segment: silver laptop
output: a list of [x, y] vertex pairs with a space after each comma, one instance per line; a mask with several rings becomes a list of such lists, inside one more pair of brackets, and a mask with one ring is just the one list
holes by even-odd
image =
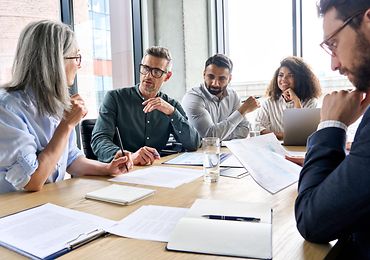
[[298, 109], [292, 108], [294, 109], [286, 109], [283, 114], [284, 133], [284, 137], [283, 144], [293, 146], [302, 146], [306, 145], [307, 139], [311, 134], [317, 130], [317, 127], [320, 121], [320, 108], [304, 108]]

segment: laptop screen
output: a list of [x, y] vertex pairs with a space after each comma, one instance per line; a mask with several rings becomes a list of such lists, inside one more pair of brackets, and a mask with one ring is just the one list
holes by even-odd
[[307, 139], [311, 134], [317, 130], [317, 127], [320, 121], [320, 108], [302, 108], [298, 109], [295, 108], [291, 109], [286, 109], [283, 114], [284, 134], [284, 145], [298, 146], [302, 146], [306, 145]]

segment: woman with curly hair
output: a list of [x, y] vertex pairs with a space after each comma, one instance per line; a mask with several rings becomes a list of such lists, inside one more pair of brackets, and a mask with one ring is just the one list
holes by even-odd
[[262, 105], [257, 114], [256, 123], [260, 125], [260, 133], [265, 134], [273, 132], [277, 137], [278, 139], [282, 140], [284, 135], [283, 130], [283, 110], [291, 108], [315, 108], [317, 105], [317, 99], [321, 93], [321, 88], [318, 80], [308, 65], [299, 57], [291, 56], [282, 60], [279, 67], [275, 72], [266, 92], [268, 98]]

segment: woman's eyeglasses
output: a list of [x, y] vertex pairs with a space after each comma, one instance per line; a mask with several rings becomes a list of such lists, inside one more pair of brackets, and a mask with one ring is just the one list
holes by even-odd
[[78, 67], [79, 66], [80, 66], [82, 58], [81, 54], [77, 54], [79, 55], [69, 57], [65, 57], [65, 59], [75, 59]]

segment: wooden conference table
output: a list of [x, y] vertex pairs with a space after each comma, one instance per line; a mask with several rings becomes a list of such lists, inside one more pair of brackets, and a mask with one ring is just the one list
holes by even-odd
[[[123, 206], [90, 200], [83, 198], [86, 193], [111, 184], [107, 177], [79, 178], [74, 178], [56, 183], [45, 185], [42, 191], [31, 193], [15, 193], [0, 195], [0, 217], [48, 202], [76, 210], [93, 214], [113, 220], [120, 220], [143, 205], [157, 205], [189, 208], [197, 198], [210, 199], [219, 199], [269, 203], [273, 210], [273, 259], [323, 259], [331, 248], [331, 244], [323, 245], [315, 244], [307, 242], [302, 238], [297, 230], [294, 215], [294, 202], [297, 195], [297, 183], [273, 195], [262, 188], [248, 175], [240, 180], [221, 176], [218, 183], [210, 184], [204, 183], [201, 177], [193, 182], [181, 186], [175, 189], [155, 187], [156, 192], [153, 196], [129, 206]], [[230, 259], [233, 257], [227, 257], [189, 253], [171, 252], [165, 250], [166, 243], [125, 238], [111, 235], [106, 237], [95, 240], [61, 257], [61, 259], [177, 259]], [[24, 257], [0, 246], [0, 259], [23, 259]], [[156, 165], [173, 157], [167, 156], [154, 164]]]

